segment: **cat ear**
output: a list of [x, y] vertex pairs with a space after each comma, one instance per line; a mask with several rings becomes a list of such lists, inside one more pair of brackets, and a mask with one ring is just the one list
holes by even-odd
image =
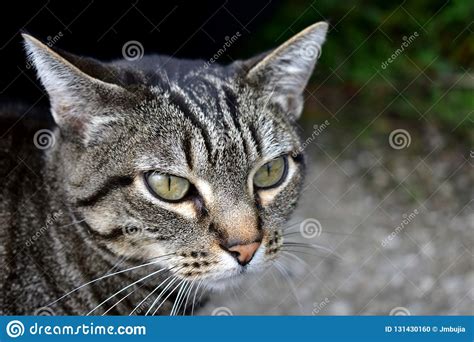
[[321, 53], [321, 47], [325, 40], [328, 24], [324, 22], [319, 22], [307, 28], [290, 39], [280, 46], [263, 57], [252, 59], [247, 62], [248, 71], [245, 78], [249, 83], [254, 85], [263, 90], [271, 103], [279, 106], [283, 111], [292, 115], [295, 119], [299, 117], [301, 113], [303, 105], [303, 92], [312, 73], [316, 63]]
[[36, 68], [38, 76], [49, 96], [52, 114], [57, 125], [62, 129], [71, 130], [86, 140], [90, 140], [92, 135], [100, 131], [100, 126], [114, 119], [100, 113], [101, 103], [123, 91], [121, 87], [115, 84], [105, 82], [87, 73], [80, 68], [88, 67], [96, 73], [101, 69], [100, 63], [89, 59], [84, 59], [70, 54], [62, 53], [61, 55], [30, 35], [22, 34], [30, 63]]

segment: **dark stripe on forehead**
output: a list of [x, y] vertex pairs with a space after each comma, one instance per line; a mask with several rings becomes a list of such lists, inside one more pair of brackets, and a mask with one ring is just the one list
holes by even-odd
[[173, 104], [178, 107], [178, 108], [183, 114], [186, 118], [190, 120], [193, 126], [200, 131], [202, 137], [207, 151], [207, 158], [210, 163], [210, 157], [212, 149], [211, 138], [209, 134], [202, 123], [195, 117], [182, 95], [172, 91], [170, 93], [170, 98]]
[[242, 132], [242, 128], [240, 124], [239, 117], [237, 101], [237, 97], [235, 93], [229, 88], [223, 85], [223, 91], [225, 95], [225, 99], [230, 116], [234, 125], [239, 133], [242, 143], [244, 153], [247, 157], [249, 154], [247, 148], [247, 143], [244, 138]]
[[191, 139], [193, 139], [189, 136], [186, 136], [182, 142], [182, 144], [184, 151], [187, 164], [190, 170], [193, 170], [194, 164], [194, 160], [192, 152], [193, 152], [192, 149]]
[[[210, 96], [211, 99], [214, 99], [214, 103], [216, 107], [215, 109], [217, 113], [221, 113], [222, 109], [219, 102], [219, 96], [218, 85], [217, 85], [210, 81], [206, 79], [201, 78], [198, 82], [200, 82], [204, 87], [206, 91]], [[203, 108], [205, 110], [209, 108]], [[206, 105], [210, 105], [209, 103]]]
[[90, 206], [96, 203], [108, 194], [114, 190], [123, 187], [130, 185], [133, 181], [133, 178], [129, 176], [115, 176], [110, 178], [97, 190], [91, 195], [87, 197], [82, 199], [78, 199], [75, 204], [78, 206]]
[[249, 128], [252, 138], [253, 141], [256, 147], [258, 153], [261, 157], [263, 149], [262, 142], [262, 141], [254, 125], [255, 124], [249, 124]]

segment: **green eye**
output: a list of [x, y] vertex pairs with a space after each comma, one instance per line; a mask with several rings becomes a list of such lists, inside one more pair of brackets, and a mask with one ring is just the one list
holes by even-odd
[[155, 195], [160, 198], [167, 201], [178, 201], [184, 198], [188, 192], [190, 188], [190, 183], [187, 179], [167, 174], [163, 174], [156, 172], [151, 172], [145, 176], [146, 182], [150, 191]]
[[286, 157], [279, 157], [269, 162], [264, 165], [258, 170], [254, 176], [254, 185], [259, 188], [270, 188], [275, 186], [279, 184], [283, 180], [286, 175], [287, 171], [287, 161]]

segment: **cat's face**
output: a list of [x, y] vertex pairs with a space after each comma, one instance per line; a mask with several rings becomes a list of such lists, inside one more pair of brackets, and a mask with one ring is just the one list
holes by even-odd
[[303, 90], [316, 62], [327, 28], [324, 22], [310, 27], [274, 51], [265, 56], [223, 67], [203, 68], [204, 62], [177, 61], [155, 56], [145, 58], [139, 63], [121, 61], [105, 64], [68, 55], [60, 56], [29, 36], [25, 36], [27, 48], [50, 97], [53, 115], [59, 127], [58, 145], [50, 153], [54, 160], [61, 163], [59, 171], [71, 209], [97, 239], [118, 255], [146, 261], [155, 260], [183, 279], [204, 281], [209, 287], [221, 287], [249, 271], [259, 271], [276, 257], [282, 242], [281, 229], [296, 204], [303, 177], [303, 159], [295, 122], [301, 111]]

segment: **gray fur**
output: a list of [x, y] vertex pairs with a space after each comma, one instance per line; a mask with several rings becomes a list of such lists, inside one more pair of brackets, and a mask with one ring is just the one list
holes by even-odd
[[[307, 44], [321, 46], [328, 26], [324, 22], [312, 26], [274, 51], [259, 57], [225, 66], [204, 67], [205, 62], [177, 60], [162, 56], [145, 56], [139, 61], [131, 62], [123, 60], [106, 63], [51, 50], [30, 36], [25, 36], [26, 49], [49, 96], [54, 123], [34, 119], [46, 112], [28, 113], [28, 120], [16, 121], [26, 108], [14, 107], [2, 110], [2, 138], [0, 142], [0, 170], [4, 184], [1, 191], [0, 254], [1, 273], [0, 314], [34, 314], [36, 310], [53, 302], [69, 291], [98, 277], [155, 260], [159, 263], [128, 271], [84, 287], [49, 306], [57, 314], [85, 314], [117, 291], [161, 268], [168, 269], [129, 288], [96, 310], [93, 314], [100, 314], [134, 290], [107, 314], [127, 314], [168, 276], [178, 276], [171, 290], [183, 279], [193, 281], [194, 290], [202, 279], [201, 289], [224, 288], [249, 272], [259, 272], [275, 258], [281, 241], [280, 230], [296, 205], [303, 176], [304, 163], [300, 154], [300, 142], [294, 122], [301, 112], [303, 90], [316, 62], [317, 55], [301, 58], [300, 54]], [[184, 206], [161, 202], [145, 190], [142, 173], [153, 170], [184, 177], [195, 183], [200, 195], [187, 200]], [[259, 166], [281, 155], [287, 155], [291, 165], [289, 177], [279, 188], [265, 193], [252, 189], [251, 176]], [[243, 269], [218, 245], [224, 241], [252, 242], [260, 237], [262, 244], [254, 259]], [[44, 127], [54, 131], [55, 144], [47, 150], [38, 150], [33, 143], [33, 134]], [[176, 298], [176, 289], [155, 314], [168, 314]], [[136, 314], [145, 314], [147, 307], [161, 291], [157, 290]]]

